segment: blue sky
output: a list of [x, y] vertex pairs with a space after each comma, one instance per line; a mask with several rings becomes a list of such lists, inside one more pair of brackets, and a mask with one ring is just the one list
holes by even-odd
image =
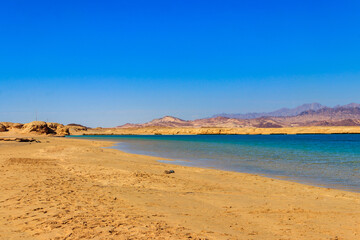
[[14, 1], [0, 2], [0, 121], [28, 122], [34, 120], [36, 111], [39, 119], [64, 123], [75, 122], [91, 126], [114, 126], [130, 122], [142, 122], [166, 115], [172, 115], [187, 119], [204, 117], [223, 112], [233, 113], [272, 110], [283, 107], [293, 107], [303, 103], [316, 102], [332, 106], [352, 102], [360, 102], [360, 1], [151, 1]]

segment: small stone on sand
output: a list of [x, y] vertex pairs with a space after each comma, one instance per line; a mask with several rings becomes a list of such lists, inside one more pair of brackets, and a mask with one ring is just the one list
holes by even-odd
[[173, 170], [165, 170], [164, 173], [167, 174], [171, 174], [176, 172]]

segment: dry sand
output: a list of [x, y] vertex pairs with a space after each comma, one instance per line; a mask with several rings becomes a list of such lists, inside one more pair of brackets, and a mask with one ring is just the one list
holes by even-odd
[[[126, 153], [113, 149], [100, 148], [112, 145], [108, 142], [48, 137], [36, 137], [41, 143], [0, 142], [0, 239], [190, 239], [360, 239], [360, 193], [321, 188], [248, 174], [178, 166], [156, 162], [157, 158]], [[175, 169], [175, 174], [163, 174], [166, 169]]]

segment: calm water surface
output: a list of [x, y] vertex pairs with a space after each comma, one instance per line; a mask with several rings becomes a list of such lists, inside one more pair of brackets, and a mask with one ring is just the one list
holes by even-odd
[[185, 136], [181, 135], [169, 136], [77, 136], [83, 138], [115, 141], [120, 142], [114, 147], [120, 150], [132, 153], [143, 154], [179, 160], [174, 163], [187, 166], [208, 167], [226, 170], [259, 174], [275, 177], [285, 177], [300, 182], [321, 186], [332, 187], [356, 191], [360, 191], [360, 134], [342, 135], [205, 135]]

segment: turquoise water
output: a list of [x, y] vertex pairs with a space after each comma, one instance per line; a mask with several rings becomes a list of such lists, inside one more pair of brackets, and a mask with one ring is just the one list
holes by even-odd
[[185, 136], [181, 135], [171, 136], [81, 136], [78, 137], [120, 142], [114, 147], [120, 150], [132, 153], [143, 154], [179, 160], [174, 163], [182, 165], [213, 168], [225, 170], [258, 174], [275, 177], [285, 177], [303, 183], [309, 183], [314, 185], [360, 191], [360, 134], [351, 134], [347, 135], [205, 135]]

